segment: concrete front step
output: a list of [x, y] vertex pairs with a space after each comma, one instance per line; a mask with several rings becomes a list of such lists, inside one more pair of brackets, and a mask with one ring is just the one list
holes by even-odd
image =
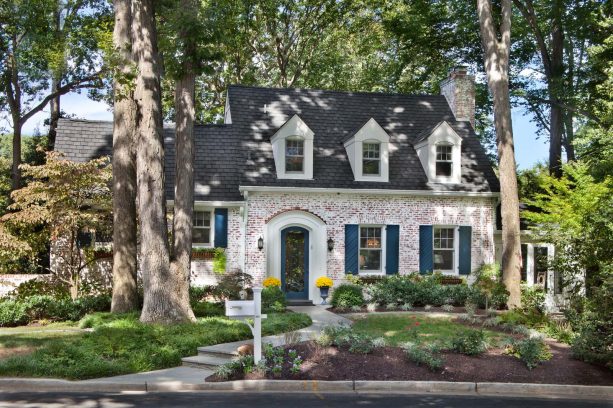
[[290, 306], [314, 306], [313, 302], [309, 300], [287, 300], [287, 305]]
[[213, 370], [217, 367], [221, 365], [225, 364], [231, 361], [233, 359], [229, 356], [227, 357], [223, 357], [211, 355], [196, 355], [198, 356], [193, 356], [182, 358], [182, 365], [195, 368], [199, 368]]

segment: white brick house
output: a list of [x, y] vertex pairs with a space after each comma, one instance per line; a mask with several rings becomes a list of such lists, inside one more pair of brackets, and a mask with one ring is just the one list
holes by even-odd
[[[325, 274], [340, 283], [346, 273], [367, 274], [403, 274], [436, 270], [452, 275], [467, 275], [482, 264], [495, 262], [495, 210], [499, 197], [498, 181], [474, 132], [474, 78], [458, 68], [441, 85], [442, 95], [408, 95], [231, 86], [228, 92], [224, 125], [196, 126], [194, 246], [226, 248], [228, 271], [241, 270], [253, 275], [257, 283], [269, 275], [281, 279], [288, 298], [320, 300], [314, 281]], [[111, 154], [112, 124], [104, 122], [61, 120], [55, 148], [75, 161]], [[173, 126], [166, 129], [166, 185], [170, 209], [172, 205], [175, 168]], [[210, 261], [193, 261], [192, 284], [209, 284], [215, 281]]]

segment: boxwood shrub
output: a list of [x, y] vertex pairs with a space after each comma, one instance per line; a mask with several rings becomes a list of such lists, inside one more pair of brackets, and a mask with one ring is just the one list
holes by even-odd
[[263, 289], [261, 294], [262, 298], [262, 313], [277, 313], [284, 312], [286, 308], [287, 304], [286, 298], [284, 293], [279, 287], [275, 286], [270, 286]]
[[61, 298], [57, 299], [51, 296], [43, 295], [37, 295], [24, 298], [21, 300], [5, 300], [0, 302], [0, 326], [5, 327], [17, 326], [27, 324], [33, 321], [44, 319], [58, 321], [76, 321], [89, 313], [106, 311], [110, 310], [111, 297], [105, 295], [84, 297], [73, 300], [69, 298]]
[[361, 306], [365, 303], [362, 291], [362, 287], [358, 285], [350, 284], [342, 284], [333, 290], [331, 301], [332, 306], [339, 308], [350, 308], [353, 306]]

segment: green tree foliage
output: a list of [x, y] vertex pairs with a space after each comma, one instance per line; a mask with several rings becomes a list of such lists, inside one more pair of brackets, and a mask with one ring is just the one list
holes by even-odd
[[56, 262], [61, 266], [55, 272], [58, 278], [70, 287], [72, 298], [78, 297], [84, 270], [88, 265], [90, 260], [77, 244], [77, 239], [80, 233], [85, 232], [102, 231], [110, 225], [110, 191], [109, 186], [111, 174], [108, 158], [97, 159], [82, 163], [74, 162], [63, 158], [61, 154], [49, 151], [46, 156], [46, 163], [41, 165], [22, 165], [24, 176], [31, 180], [26, 186], [13, 192], [11, 196], [13, 202], [9, 207], [10, 212], [4, 215], [0, 220], [0, 257], [7, 257], [9, 261], [38, 252], [49, 244], [56, 245], [63, 250], [57, 252]]
[[600, 179], [593, 176], [588, 165], [584, 161], [563, 166], [563, 175], [559, 180], [542, 171], [538, 176], [538, 185], [541, 190], [528, 202], [536, 210], [524, 212], [524, 216], [534, 225], [533, 230], [544, 241], [554, 243], [558, 249], [553, 267], [562, 277], [562, 286], [571, 292], [572, 308], [567, 311], [573, 327], [579, 334], [573, 345], [575, 355], [588, 361], [593, 361], [611, 365], [613, 360], [611, 345], [613, 338], [613, 302], [610, 297], [613, 286], [613, 203], [613, 178], [610, 174]]

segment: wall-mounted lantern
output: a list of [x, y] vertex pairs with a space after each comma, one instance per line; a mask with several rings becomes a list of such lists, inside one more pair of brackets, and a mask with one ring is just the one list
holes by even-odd
[[327, 241], [327, 245], [328, 251], [332, 251], [334, 247], [334, 242], [332, 238], [329, 238]]
[[263, 249], [264, 245], [264, 241], [262, 237], [260, 237], [257, 242], [258, 249], [261, 251]]

